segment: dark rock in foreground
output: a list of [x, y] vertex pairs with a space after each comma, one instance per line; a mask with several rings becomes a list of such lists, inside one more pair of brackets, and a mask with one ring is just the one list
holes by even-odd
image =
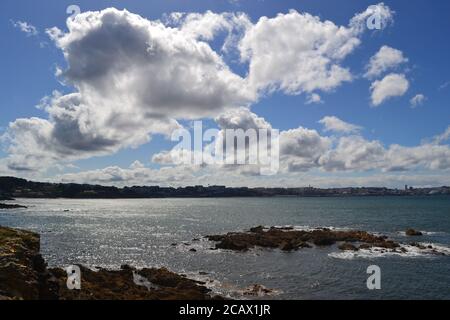
[[50, 283], [51, 276], [46, 267], [46, 263], [39, 253], [40, 247], [40, 239], [38, 234], [31, 232], [8, 228], [0, 227], [0, 295], [4, 299], [24, 299], [28, 300], [41, 299], [53, 299], [57, 297], [53, 287]]
[[80, 265], [81, 273], [81, 290], [69, 290], [66, 285], [67, 277], [66, 271], [58, 268], [49, 270], [55, 278], [58, 285], [58, 298], [62, 300], [201, 300], [220, 299], [220, 297], [210, 297], [210, 290], [205, 287], [204, 283], [189, 279], [183, 276], [172, 272], [164, 268], [158, 269], [153, 268], [135, 269], [129, 266], [122, 266], [120, 270], [113, 270], [101, 269], [94, 271]]
[[422, 232], [412, 229], [407, 229], [405, 233], [408, 236], [422, 236], [423, 234]]
[[102, 300], [106, 299], [119, 300], [149, 300], [153, 299], [164, 300], [193, 300], [220, 299], [220, 297], [211, 297], [209, 289], [205, 287], [203, 283], [192, 280], [163, 268], [159, 269], [152, 269], [146, 268], [138, 270], [128, 266], [124, 266], [119, 270], [111, 270], [101, 269], [94, 271], [79, 265], [81, 272], [81, 290], [69, 290], [66, 285], [67, 275], [66, 270], [58, 268], [48, 269], [46, 263], [40, 254], [40, 238], [38, 234], [32, 232], [0, 227], [0, 300]]
[[295, 230], [291, 228], [279, 228], [273, 227], [266, 229], [260, 226], [251, 229], [245, 232], [234, 232], [223, 235], [210, 235], [205, 238], [217, 242], [215, 246], [218, 249], [226, 249], [240, 251], [245, 251], [251, 248], [257, 247], [274, 248], [279, 248], [284, 251], [288, 251], [297, 250], [301, 248], [309, 248], [313, 244], [317, 246], [329, 246], [341, 241], [343, 243], [338, 247], [342, 250], [359, 250], [353, 243], [359, 242], [362, 248], [379, 247], [389, 249], [394, 249], [400, 246], [398, 243], [386, 239], [386, 237], [374, 235], [364, 231], [338, 231], [325, 228], [310, 230]]
[[0, 209], [13, 209], [22, 208], [26, 208], [28, 207], [16, 204], [8, 204], [0, 203]]

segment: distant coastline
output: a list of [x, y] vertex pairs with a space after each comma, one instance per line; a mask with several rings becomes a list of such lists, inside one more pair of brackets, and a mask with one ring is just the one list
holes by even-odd
[[271, 197], [280, 196], [303, 197], [335, 197], [358, 196], [387, 196], [436, 195], [450, 195], [450, 187], [446, 186], [427, 188], [414, 188], [406, 186], [402, 189], [393, 189], [381, 187], [364, 187], [330, 188], [325, 189], [310, 187], [288, 188], [259, 188], [212, 186], [193, 186], [181, 187], [137, 186], [118, 188], [119, 187], [83, 184], [35, 182], [13, 177], [0, 177], [0, 200], [10, 200], [16, 198], [63, 198], [86, 199], [110, 199], [121, 198], [125, 199], [142, 198], [202, 198], [225, 197]]

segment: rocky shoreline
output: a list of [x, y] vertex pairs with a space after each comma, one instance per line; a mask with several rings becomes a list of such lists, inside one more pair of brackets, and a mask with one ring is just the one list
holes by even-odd
[[[318, 228], [310, 230], [296, 230], [292, 227], [274, 227], [266, 228], [262, 226], [258, 226], [242, 232], [232, 232], [220, 235], [210, 235], [205, 238], [216, 243], [214, 249], [223, 249], [243, 252], [256, 247], [267, 248], [277, 248], [284, 251], [292, 251], [307, 248], [329, 246], [337, 244], [339, 249], [345, 251], [369, 250], [375, 248], [405, 255], [408, 251], [403, 244], [389, 239], [385, 236], [372, 234], [365, 231], [345, 230], [334, 230], [327, 228]], [[433, 254], [443, 254], [431, 245], [425, 246], [416, 242], [412, 242], [408, 245]], [[422, 233], [413, 229], [408, 229], [405, 234], [410, 237], [422, 236]]]
[[80, 265], [82, 280], [81, 290], [69, 290], [66, 284], [67, 276], [65, 269], [57, 268], [49, 268], [40, 253], [40, 238], [38, 234], [33, 232], [3, 227], [0, 226], [0, 300], [199, 300], [222, 299], [222, 297], [212, 295], [210, 290], [201, 282], [189, 279], [184, 276], [172, 272], [164, 268], [150, 268], [138, 269], [125, 265], [119, 270], [110, 270], [102, 269], [92, 270]]
[[[119, 270], [111, 270], [100, 268], [92, 269], [79, 265], [82, 280], [80, 289], [70, 290], [67, 285], [68, 274], [64, 268], [49, 268], [40, 253], [40, 235], [33, 232], [0, 226], [0, 300], [208, 300], [225, 298], [213, 294], [204, 282], [193, 280], [164, 268], [148, 268], [138, 269], [124, 264]], [[215, 243], [212, 250], [223, 249], [244, 252], [257, 247], [275, 249], [290, 252], [302, 249], [335, 245], [339, 250], [355, 252], [374, 249], [404, 255], [410, 250], [419, 250], [429, 254], [449, 254], [441, 252], [433, 245], [425, 245], [414, 241], [407, 245], [389, 239], [385, 236], [372, 234], [365, 231], [345, 230], [338, 230], [327, 228], [320, 228], [301, 230], [290, 227], [268, 227], [258, 226], [242, 232], [231, 232], [220, 235], [209, 235], [204, 238]], [[276, 292], [259, 285], [255, 285], [244, 290], [243, 295], [261, 296]], [[410, 238], [420, 237], [422, 233], [413, 229], [407, 229], [405, 235]]]

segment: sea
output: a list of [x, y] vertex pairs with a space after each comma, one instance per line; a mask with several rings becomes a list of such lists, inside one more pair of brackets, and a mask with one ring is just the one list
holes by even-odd
[[[205, 283], [215, 293], [238, 299], [450, 299], [450, 196], [420, 196], [378, 197], [346, 197], [312, 198], [286, 197], [252, 198], [114, 199], [18, 199], [12, 203], [26, 205], [27, 209], [0, 210], [0, 225], [31, 230], [41, 234], [41, 251], [49, 266], [63, 267], [75, 264], [82, 264], [92, 268], [101, 267], [116, 269], [125, 264], [137, 267], [164, 267]], [[362, 230], [386, 236], [401, 243], [409, 251], [405, 254], [379, 250], [341, 251], [335, 246], [306, 248], [287, 253], [277, 249], [256, 248], [246, 252], [236, 252], [225, 250], [211, 250], [215, 245], [203, 237], [207, 235], [247, 230], [258, 225], [268, 226], [291, 226], [299, 230], [321, 227]], [[379, 288], [366, 285], [371, 275], [372, 266], [379, 266]], [[271, 290], [267, 293], [260, 292], [255, 296], [249, 296], [247, 290], [256, 284]], [[437, 252], [416, 249], [410, 242], [432, 245]], [[423, 236], [409, 238], [404, 232], [409, 227], [423, 232]]]

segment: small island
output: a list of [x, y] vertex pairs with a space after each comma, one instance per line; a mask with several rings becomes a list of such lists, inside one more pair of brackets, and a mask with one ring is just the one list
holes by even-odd
[[[275, 249], [279, 249], [283, 251], [289, 252], [307, 248], [322, 247], [336, 245], [339, 250], [346, 251], [350, 251], [369, 250], [374, 249], [383, 252], [390, 252], [402, 255], [408, 253], [408, 247], [420, 250], [424, 253], [434, 255], [448, 255], [440, 251], [432, 245], [424, 245], [416, 242], [412, 242], [407, 244], [394, 241], [383, 235], [376, 235], [365, 231], [355, 230], [334, 230], [327, 228], [317, 228], [309, 230], [297, 230], [292, 227], [269, 227], [257, 226], [246, 231], [238, 232], [231, 232], [219, 235], [208, 235], [205, 238], [215, 243], [214, 250], [221, 249], [244, 252], [257, 247]], [[415, 235], [421, 235], [421, 233], [412, 229], [407, 229], [415, 231]]]

